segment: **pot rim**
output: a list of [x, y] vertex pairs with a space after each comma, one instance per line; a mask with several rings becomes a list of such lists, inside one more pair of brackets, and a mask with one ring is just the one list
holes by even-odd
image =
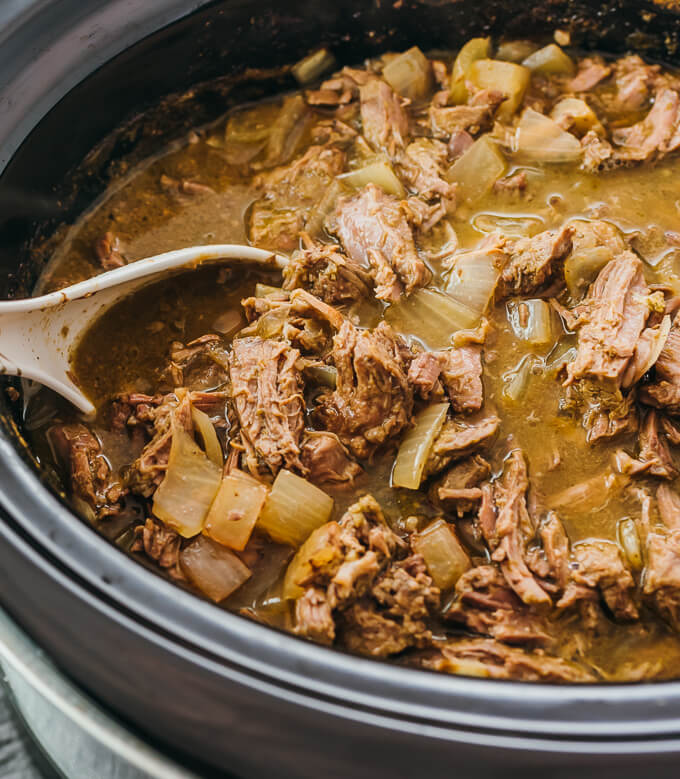
[[[77, 518], [43, 483], [23, 459], [6, 431], [0, 431], [0, 501], [11, 520], [0, 519], [9, 533], [30, 550], [35, 564], [51, 567], [55, 583], [78, 590], [78, 596], [92, 599], [125, 629], [143, 631], [194, 661], [212, 665], [215, 671], [311, 707], [322, 705], [350, 718], [369, 718], [382, 727], [425, 730], [436, 737], [500, 743], [506, 737], [510, 746], [531, 735], [542, 750], [567, 742], [585, 751], [601, 751], [616, 742], [616, 751], [646, 749], [680, 751], [680, 681], [567, 685], [472, 679], [401, 667], [324, 648], [218, 608], [185, 591], [140, 565]], [[60, 98], [99, 66], [152, 32], [207, 4], [208, 0], [169, 0], [154, 12], [149, 4], [125, 3], [129, 18], [124, 34], [109, 35], [106, 23], [108, 13], [124, 1], [89, 0], [74, 23], [74, 15], [63, 14], [63, 22], [58, 21], [63, 6], [79, 7], [76, 0], [14, 0], [0, 15], [0, 73], [0, 174], [22, 141]], [[30, 78], [32, 63], [45, 63], [55, 54], [49, 43], [60, 46], [61, 65], [52, 69], [49, 83], [23, 90]], [[11, 39], [22, 25], [41, 31], [34, 48], [20, 50]], [[86, 55], [75, 44], [85, 36], [90, 44]]]

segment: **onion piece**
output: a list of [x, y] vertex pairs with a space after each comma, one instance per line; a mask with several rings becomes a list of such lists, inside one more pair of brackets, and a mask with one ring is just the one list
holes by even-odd
[[487, 193], [506, 170], [506, 161], [496, 144], [485, 134], [473, 143], [464, 154], [455, 161], [449, 168], [446, 174], [447, 179], [458, 184], [460, 197], [470, 203], [477, 201]]
[[519, 402], [523, 397], [528, 387], [534, 366], [538, 358], [534, 355], [525, 355], [514, 369], [503, 375], [504, 384], [503, 391], [504, 398], [514, 403]]
[[530, 40], [513, 40], [499, 43], [496, 50], [495, 58], [499, 60], [520, 63], [531, 54], [537, 50], [537, 44], [531, 41]]
[[250, 537], [268, 494], [268, 488], [249, 475], [237, 469], [233, 469], [228, 475], [224, 476], [205, 520], [203, 532], [217, 542], [238, 551], [244, 549]]
[[632, 518], [624, 518], [617, 524], [617, 540], [625, 556], [633, 569], [638, 571], [642, 569], [643, 565], [643, 560], [639, 535], [636, 523]]
[[303, 595], [303, 590], [299, 583], [306, 580], [312, 572], [332, 560], [334, 549], [328, 542], [328, 535], [329, 525], [335, 525], [335, 523], [326, 523], [313, 531], [298, 550], [288, 566], [284, 577], [282, 595], [284, 599], [295, 599]]
[[337, 176], [337, 180], [355, 189], [361, 189], [371, 183], [375, 184], [386, 192], [400, 198], [404, 198], [406, 193], [402, 184], [389, 163], [384, 160], [377, 160], [363, 167]]
[[274, 541], [298, 546], [304, 542], [313, 530], [327, 522], [332, 512], [334, 501], [328, 494], [303, 478], [292, 473], [284, 468], [277, 475], [258, 521], [258, 526], [267, 532]]
[[532, 53], [523, 60], [522, 64], [535, 74], [548, 75], [562, 74], [567, 75], [573, 75], [576, 69], [573, 61], [557, 44], [552, 43]]
[[613, 251], [607, 246], [594, 246], [590, 247], [581, 247], [570, 254], [565, 261], [564, 270], [565, 281], [570, 295], [575, 298], [579, 297], [596, 277], [600, 271], [613, 257]]
[[593, 109], [583, 100], [579, 98], [567, 97], [559, 101], [553, 108], [549, 117], [563, 128], [576, 133], [580, 136], [592, 129], [604, 133], [604, 129]]
[[289, 296], [288, 292], [279, 287], [275, 287], [257, 282], [255, 286], [255, 298], [266, 298], [276, 300], [287, 300]]
[[219, 487], [221, 479], [221, 469], [210, 460], [185, 430], [175, 425], [173, 429], [172, 441], [167, 470], [161, 483], [154, 494], [152, 510], [154, 514], [184, 537], [189, 538], [201, 532], [205, 518]]
[[579, 160], [582, 154], [581, 144], [575, 136], [562, 129], [556, 122], [528, 107], [523, 113], [515, 133], [514, 149], [519, 154], [527, 157], [536, 162], [543, 163], [567, 163]]
[[493, 258], [488, 251], [481, 250], [462, 253], [456, 258], [447, 284], [446, 291], [451, 297], [470, 308], [481, 316], [485, 313], [494, 294], [499, 275], [499, 271], [494, 264]]
[[431, 404], [416, 415], [414, 426], [408, 430], [399, 447], [392, 474], [392, 486], [418, 490], [420, 486], [423, 470], [433, 444], [442, 427], [449, 409], [449, 402]]
[[329, 72], [336, 68], [337, 63], [335, 57], [328, 49], [323, 48], [308, 55], [291, 67], [291, 73], [301, 86], [305, 86], [314, 82], [321, 78], [324, 74]]
[[337, 384], [337, 370], [334, 366], [322, 365], [317, 366], [312, 366], [305, 368], [304, 374], [315, 384], [325, 386], [335, 390]]
[[223, 452], [213, 424], [207, 414], [192, 406], [191, 410], [192, 420], [195, 428], [200, 435], [206, 455], [215, 465], [221, 468], [223, 464]]
[[413, 336], [423, 343], [428, 349], [439, 349], [450, 345], [453, 334], [457, 331], [471, 328], [479, 322], [480, 317], [477, 312], [446, 294], [432, 289], [420, 289], [386, 309], [384, 317], [395, 330], [405, 336]]
[[235, 591], [251, 576], [251, 572], [235, 554], [225, 547], [204, 536], [200, 536], [181, 551], [179, 557], [180, 566], [191, 583], [218, 604]]
[[245, 320], [241, 312], [235, 309], [229, 309], [217, 317], [212, 324], [211, 329], [224, 335], [228, 338], [232, 336], [246, 325]]
[[454, 62], [450, 84], [450, 95], [452, 103], [463, 103], [467, 100], [468, 94], [467, 88], [465, 83], [471, 66], [476, 60], [489, 58], [490, 50], [490, 38], [473, 38], [468, 41], [460, 50]]
[[554, 342], [553, 323], [553, 309], [547, 301], [540, 299], [528, 299], [519, 301], [509, 301], [506, 305], [507, 317], [516, 336], [522, 340], [535, 344], [542, 345]]
[[432, 69], [429, 61], [418, 47], [414, 46], [405, 52], [392, 58], [384, 68], [382, 74], [383, 78], [399, 95], [413, 101], [425, 98], [431, 90], [433, 82]]
[[428, 571], [434, 582], [441, 590], [451, 589], [456, 583], [462, 574], [471, 567], [470, 558], [458, 540], [453, 530], [446, 521], [439, 519], [432, 523], [424, 530], [412, 537], [412, 545], [415, 552], [424, 558]]
[[497, 115], [500, 121], [506, 121], [511, 118], [519, 106], [530, 81], [530, 72], [528, 68], [514, 63], [490, 59], [478, 59], [469, 66], [468, 78], [476, 87], [483, 89], [496, 90], [507, 96], [500, 106]]

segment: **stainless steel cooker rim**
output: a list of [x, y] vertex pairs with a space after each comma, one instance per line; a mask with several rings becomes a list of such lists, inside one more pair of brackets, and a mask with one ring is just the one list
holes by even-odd
[[[435, 738], [543, 751], [561, 750], [567, 742], [570, 749], [587, 754], [663, 752], [680, 752], [680, 681], [645, 683], [576, 685], [533, 684], [453, 677], [390, 665], [329, 650], [218, 609], [148, 571], [101, 538], [68, 510], [40, 481], [4, 432], [0, 437], [0, 503], [8, 515], [3, 529], [32, 557], [35, 565], [47, 566], [58, 585], [77, 591], [78, 597], [91, 599], [125, 630], [140, 631], [193, 662], [211, 667], [217, 675], [225, 668], [242, 683], [312, 708], [319, 707], [341, 716], [399, 730], [425, 732]], [[20, 142], [56, 102], [80, 80], [121, 50], [207, 2], [172, 0], [150, 4], [95, 0], [79, 5], [77, 0], [12, 0], [0, 13], [0, 174]], [[35, 89], [22, 92], [30, 67], [49, 63], [58, 41], [62, 50], [49, 80]], [[38, 26], [45, 37], [34, 51], [21, 52], [17, 46], [17, 31], [23, 25], [35, 25], [38, 12], [46, 16]], [[131, 19], [124, 33], [107, 38], [106, 15], [127, 7]], [[91, 42], [90, 51], [64, 53], [63, 48], [84, 37]], [[69, 7], [69, 27], [54, 22]]]

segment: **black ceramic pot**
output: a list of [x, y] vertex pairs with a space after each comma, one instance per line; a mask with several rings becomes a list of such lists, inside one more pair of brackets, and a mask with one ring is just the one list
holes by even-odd
[[[680, 755], [680, 682], [629, 685], [551, 686], [456, 678], [401, 668], [324, 649], [225, 612], [166, 582], [128, 558], [73, 515], [32, 459], [22, 438], [20, 413], [0, 394], [0, 602], [69, 676], [136, 729], [209, 775], [307, 777], [574, 776], [675, 776]], [[74, 216], [104, 188], [120, 159], [135, 161], [198, 123], [217, 117], [240, 92], [217, 78], [242, 72], [246, 67], [273, 68], [295, 60], [320, 43], [329, 44], [342, 62], [351, 63], [386, 49], [455, 47], [474, 33], [529, 35], [569, 28], [579, 45], [617, 52], [633, 47], [673, 62], [680, 26], [673, 2], [522, 2], [494, 0], [230, 0], [212, 4], [196, 0], [1, 0], [0, 21], [0, 293], [25, 294], [40, 271], [39, 261], [28, 261], [28, 241]], [[77, 168], [87, 152], [108, 136], [85, 170]], [[260, 83], [264, 91], [282, 86], [275, 74]], [[158, 102], [198, 84], [188, 98]], [[151, 119], [141, 123], [136, 117], [151, 107]]]

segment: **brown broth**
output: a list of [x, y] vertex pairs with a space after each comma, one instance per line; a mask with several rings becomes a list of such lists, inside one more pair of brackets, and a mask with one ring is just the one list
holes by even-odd
[[[108, 230], [118, 235], [130, 260], [194, 244], [248, 242], [244, 218], [254, 198], [251, 182], [238, 165], [230, 164], [218, 142], [227, 119], [209, 132], [191, 133], [183, 144], [162, 153], [119, 181], [70, 229], [40, 286], [52, 290], [99, 272], [92, 246]], [[653, 239], [654, 231], [676, 230], [680, 221], [680, 158], [674, 157], [656, 165], [616, 170], [600, 176], [584, 173], [572, 166], [525, 167], [529, 180], [526, 195], [490, 193], [473, 208], [460, 207], [450, 220], [462, 247], [472, 247], [496, 227], [529, 236], [573, 219], [603, 218], [619, 227], [628, 237], [638, 235], [636, 247], [647, 262], [647, 281], [662, 281], [680, 293], [680, 254], [674, 248], [661, 255]], [[114, 307], [91, 329], [75, 353], [73, 368], [83, 388], [103, 410], [113, 395], [128, 391], [153, 392], [173, 341], [185, 342], [210, 331], [217, 316], [238, 307], [241, 299], [253, 294], [255, 282], [281, 283], [273, 270], [209, 267], [155, 283]], [[562, 331], [558, 343], [542, 349], [531, 348], [512, 333], [504, 302], [496, 306], [490, 317], [494, 330], [485, 357], [486, 408], [495, 409], [503, 421], [497, 445], [490, 455], [497, 473], [508, 450], [508, 435], [527, 455], [532, 487], [539, 505], [549, 510], [553, 497], [564, 488], [611, 471], [612, 444], [587, 445], [581, 424], [558, 408], [563, 389], [551, 365], [557, 350], [566, 348], [574, 338]], [[658, 667], [656, 676], [676, 676], [680, 653], [680, 640], [648, 613], [642, 623], [632, 626], [610, 624], [589, 649], [588, 660], [607, 678], [615, 677], [626, 664], [648, 661]], [[394, 448], [382, 454], [357, 482], [357, 491], [373, 493], [397, 528], [411, 515], [417, 514], [421, 526], [437, 513], [424, 494], [389, 487]], [[592, 538], [616, 539], [618, 521], [639, 514], [639, 506], [620, 492], [585, 509], [564, 507], [559, 511], [572, 542]], [[44, 443], [44, 430], [53, 419], [73, 419], [73, 411], [43, 390], [28, 405], [28, 419], [36, 449], [43, 459], [51, 457]], [[272, 622], [285, 627], [288, 618], [273, 586], [257, 593], [252, 588], [227, 600], [226, 607], [255, 606]], [[161, 175], [196, 180], [215, 191], [190, 197], [168, 193], [159, 184]], [[115, 469], [130, 461], [131, 451], [116, 446], [104, 413], [95, 426]], [[534, 361], [520, 403], [507, 397], [508, 382], [526, 358]], [[352, 500], [353, 494], [335, 488], [337, 517]], [[369, 305], [361, 322], [374, 322], [380, 309]], [[260, 109], [262, 123], [270, 119], [273, 105], [265, 102]], [[298, 154], [310, 143], [306, 136], [297, 145]], [[437, 236], [421, 248], [436, 248]], [[633, 443], [625, 438], [617, 440], [616, 446]], [[521, 168], [510, 159], [509, 172]], [[565, 641], [573, 628], [565, 624]]]

